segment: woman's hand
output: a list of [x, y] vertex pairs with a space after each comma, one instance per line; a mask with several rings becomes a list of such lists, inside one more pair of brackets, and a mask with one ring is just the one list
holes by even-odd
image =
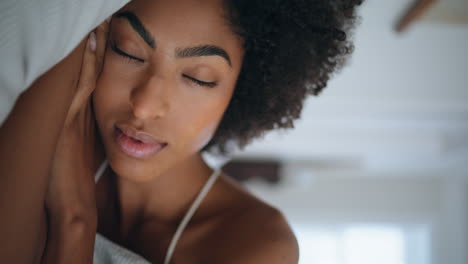
[[97, 219], [94, 176], [97, 156], [96, 150], [97, 146], [95, 120], [91, 103], [91, 95], [95, 88], [97, 79], [102, 67], [109, 25], [106, 21], [89, 34], [87, 46], [84, 52], [80, 76], [75, 95], [73, 99], [57, 144], [51, 171], [51, 176], [45, 200], [49, 218], [64, 220], [82, 219], [94, 223]]
[[75, 94], [67, 114], [64, 126], [60, 134], [53, 160], [50, 179], [45, 200], [45, 205], [47, 213], [47, 242], [42, 257], [41, 263], [93, 263], [94, 242], [97, 225], [97, 214], [95, 194], [95, 185], [94, 176], [99, 145], [91, 102], [91, 95], [95, 88], [97, 79], [102, 67], [109, 26], [107, 20], [97, 28], [89, 35], [88, 40], [83, 56], [80, 74]]

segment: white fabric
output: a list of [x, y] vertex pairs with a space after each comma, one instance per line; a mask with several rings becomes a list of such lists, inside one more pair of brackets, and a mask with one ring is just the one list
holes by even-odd
[[17, 98], [32, 82], [71, 52], [88, 33], [108, 17], [126, 4], [130, 0], [0, 0], [0, 125], [4, 121], [11, 110]]
[[[132, 263], [137, 264], [145, 264], [150, 263], [141, 256], [109, 240], [97, 232], [96, 236], [93, 263], [96, 264], [128, 264]], [[209, 178], [192, 203], [189, 209], [180, 223], [171, 241], [165, 256], [164, 264], [169, 264], [176, 246], [185, 228], [207, 194], [221, 173], [221, 169], [216, 169]], [[95, 183], [99, 180], [108, 165], [107, 159], [101, 165], [97, 171], [95, 177]]]
[[96, 234], [95, 243], [93, 261], [94, 264], [150, 264], [150, 262], [145, 259], [141, 256], [113, 242], [109, 240], [105, 237], [98, 233]]

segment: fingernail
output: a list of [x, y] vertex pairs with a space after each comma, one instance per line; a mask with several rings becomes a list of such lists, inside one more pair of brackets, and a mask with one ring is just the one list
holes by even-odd
[[94, 32], [91, 32], [89, 38], [89, 46], [93, 52], [96, 50], [96, 36]]

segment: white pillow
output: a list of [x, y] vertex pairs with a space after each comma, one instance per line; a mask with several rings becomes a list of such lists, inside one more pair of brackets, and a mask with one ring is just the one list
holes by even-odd
[[0, 125], [5, 120], [12, 108], [18, 96], [31, 85], [34, 80], [56, 64], [73, 50], [88, 33], [108, 17], [126, 4], [130, 0], [0, 0]]

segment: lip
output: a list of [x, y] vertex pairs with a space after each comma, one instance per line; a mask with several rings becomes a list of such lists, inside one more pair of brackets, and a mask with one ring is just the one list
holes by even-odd
[[128, 155], [135, 158], [146, 158], [155, 155], [164, 149], [168, 144], [162, 141], [155, 138], [149, 134], [138, 130], [126, 125], [114, 125], [114, 140], [122, 152]]

